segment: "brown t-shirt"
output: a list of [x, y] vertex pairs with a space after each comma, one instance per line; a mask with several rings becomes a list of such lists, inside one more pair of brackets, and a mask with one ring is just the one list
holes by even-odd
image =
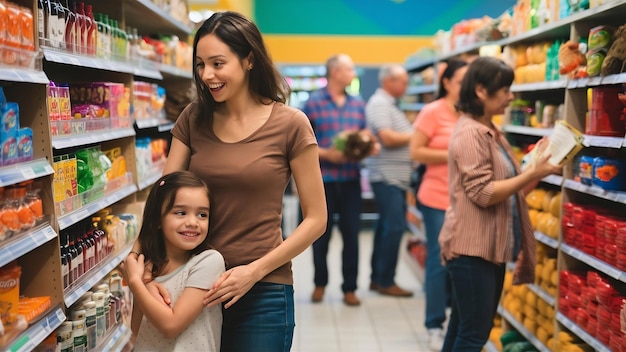
[[[260, 128], [243, 140], [233, 143], [222, 142], [214, 133], [208, 116], [198, 116], [198, 106], [195, 102], [186, 107], [177, 120], [172, 132], [173, 136], [191, 149], [189, 169], [204, 180], [209, 185], [211, 202], [209, 229], [210, 244], [221, 253], [225, 259], [227, 268], [247, 264], [263, 256], [278, 246], [282, 241], [281, 219], [282, 215], [282, 199], [291, 174], [289, 162], [309, 145], [315, 145], [316, 141], [310, 122], [303, 112], [280, 103], [275, 103], [269, 118]], [[290, 261], [264, 277], [262, 281], [286, 284], [292, 284], [293, 280]]]

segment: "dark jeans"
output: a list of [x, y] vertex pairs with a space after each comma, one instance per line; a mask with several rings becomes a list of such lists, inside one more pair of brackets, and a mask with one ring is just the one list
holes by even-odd
[[445, 215], [445, 211], [418, 204], [419, 209], [422, 214], [426, 238], [426, 249], [425, 282], [424, 286], [426, 303], [425, 320], [425, 325], [427, 329], [442, 328], [446, 318], [446, 314], [445, 310], [450, 299], [450, 285], [447, 271], [441, 262], [440, 247], [438, 239], [443, 223]]
[[315, 286], [326, 286], [328, 282], [328, 274], [327, 257], [330, 240], [334, 224], [334, 213], [339, 215], [338, 226], [343, 240], [342, 263], [343, 282], [342, 287], [342, 292], [352, 292], [357, 290], [358, 259], [358, 237], [361, 225], [360, 215], [362, 208], [361, 190], [360, 181], [351, 181], [349, 182], [324, 182], [328, 216], [327, 226], [324, 234], [313, 243], [313, 255], [315, 271], [314, 278]]
[[273, 283], [259, 282], [235, 304], [229, 308], [223, 310], [223, 318], [221, 351], [230, 352], [265, 351], [271, 352], [290, 351], [292, 345], [295, 323], [294, 301], [293, 286]]
[[371, 281], [383, 287], [388, 287], [393, 285], [396, 272], [400, 243], [406, 228], [406, 191], [398, 187], [382, 182], [373, 182], [371, 185], [374, 195], [379, 215], [375, 228], [371, 261]]
[[452, 285], [452, 311], [442, 352], [480, 352], [488, 340], [502, 292], [505, 272], [505, 265], [498, 265], [478, 257], [462, 256], [446, 262], [446, 266], [450, 276]]

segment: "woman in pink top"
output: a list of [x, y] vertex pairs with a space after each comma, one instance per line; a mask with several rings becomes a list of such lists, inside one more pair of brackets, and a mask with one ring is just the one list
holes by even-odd
[[425, 274], [425, 290], [426, 302], [425, 325], [428, 330], [430, 348], [435, 351], [440, 351], [443, 344], [443, 325], [446, 319], [446, 307], [450, 300], [449, 284], [446, 271], [441, 262], [438, 238], [444, 219], [445, 211], [449, 204], [448, 187], [448, 145], [451, 132], [459, 117], [459, 113], [455, 106], [458, 100], [462, 80], [467, 68], [467, 62], [459, 60], [450, 60], [440, 79], [438, 99], [424, 107], [416, 119], [410, 147], [412, 159], [427, 166], [422, 183], [417, 194], [418, 206], [422, 214], [427, 242], [427, 252]]
[[548, 163], [549, 154], [546, 150], [547, 141], [541, 140], [536, 147], [544, 153], [522, 173], [505, 136], [493, 125], [492, 116], [502, 114], [513, 98], [510, 87], [514, 77], [513, 70], [499, 59], [481, 56], [470, 64], [462, 83], [458, 106], [463, 113], [451, 134], [448, 159], [450, 203], [439, 238], [441, 254], [446, 266], [452, 286], [452, 311], [442, 352], [480, 351], [488, 339], [501, 295], [507, 262], [517, 261], [512, 283], [517, 284], [533, 282], [535, 267], [535, 241], [524, 197], [525, 191], [535, 187], [540, 179], [552, 173], [560, 172], [561, 168]]

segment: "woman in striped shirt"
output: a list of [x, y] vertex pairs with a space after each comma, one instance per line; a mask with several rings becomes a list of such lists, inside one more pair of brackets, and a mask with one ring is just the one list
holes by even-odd
[[[453, 129], [448, 152], [450, 206], [446, 212], [444, 223], [439, 239], [441, 254], [450, 275], [452, 286], [452, 311], [444, 344], [443, 351], [480, 351], [488, 339], [501, 294], [507, 262], [516, 261], [514, 284], [532, 283], [534, 279], [535, 255], [535, 242], [524, 198], [525, 191], [534, 188], [540, 179], [550, 174], [560, 172], [561, 168], [548, 163], [549, 154], [546, 150], [534, 163], [522, 172], [505, 137], [493, 124], [492, 116], [502, 114], [514, 97], [510, 89], [514, 76], [513, 70], [502, 61], [494, 58], [483, 57], [475, 60], [470, 64], [462, 83], [458, 107], [463, 114]], [[536, 147], [544, 150], [548, 141], [541, 140]]]

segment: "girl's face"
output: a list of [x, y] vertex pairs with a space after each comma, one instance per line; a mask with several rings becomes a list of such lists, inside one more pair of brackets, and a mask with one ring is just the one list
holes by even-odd
[[462, 81], [467, 70], [467, 66], [464, 66], [457, 69], [454, 73], [450, 79], [443, 79], [443, 83], [445, 87], [447, 93], [447, 97], [449, 97], [452, 101], [457, 102], [459, 98], [461, 86]]
[[163, 215], [161, 221], [161, 226], [165, 241], [168, 256], [175, 252], [192, 250], [202, 243], [206, 238], [208, 234], [209, 218], [209, 200], [205, 190], [201, 188], [183, 187], [177, 191], [172, 209]]
[[211, 93], [216, 102], [223, 102], [242, 94], [248, 94], [248, 70], [251, 69], [250, 60], [246, 58], [242, 60], [222, 41], [215, 34], [210, 34], [203, 37], [198, 41], [196, 50], [197, 54], [196, 60], [196, 68], [200, 77]]
[[501, 114], [504, 114], [505, 110], [509, 105], [514, 98], [514, 96], [509, 87], [503, 87], [498, 90], [492, 95], [488, 96], [485, 88], [485, 92], [483, 96], [479, 96], [483, 102], [484, 106], [484, 111], [485, 115], [490, 116]]

